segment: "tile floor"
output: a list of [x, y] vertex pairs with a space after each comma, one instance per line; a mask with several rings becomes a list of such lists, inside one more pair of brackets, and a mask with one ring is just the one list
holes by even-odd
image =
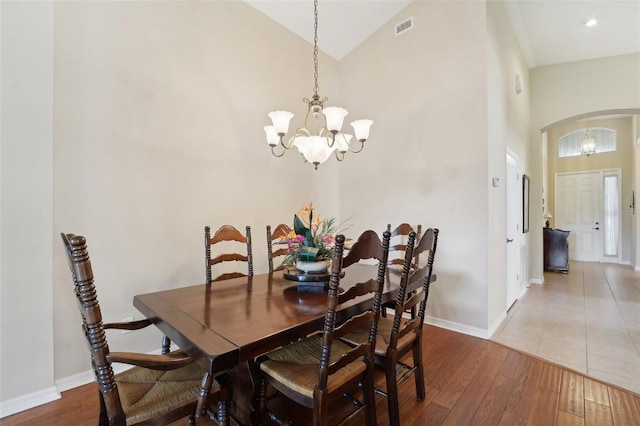
[[492, 340], [570, 368], [596, 379], [619, 386], [640, 394], [640, 273], [627, 266], [581, 262], [570, 262], [570, 274], [546, 273], [544, 285], [533, 284], [524, 295], [510, 310], [506, 319], [494, 335]]

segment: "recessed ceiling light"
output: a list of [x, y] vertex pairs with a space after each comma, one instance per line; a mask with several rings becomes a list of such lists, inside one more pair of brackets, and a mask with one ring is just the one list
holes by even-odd
[[596, 25], [597, 25], [597, 19], [593, 18], [591, 18], [584, 21], [584, 25], [588, 27], [592, 27]]

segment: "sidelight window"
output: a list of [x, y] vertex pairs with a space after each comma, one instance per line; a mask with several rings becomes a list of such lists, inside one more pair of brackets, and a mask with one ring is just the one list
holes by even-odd
[[608, 176], [604, 176], [604, 256], [618, 256], [618, 239], [620, 223], [620, 199], [618, 177], [617, 175], [612, 175]]

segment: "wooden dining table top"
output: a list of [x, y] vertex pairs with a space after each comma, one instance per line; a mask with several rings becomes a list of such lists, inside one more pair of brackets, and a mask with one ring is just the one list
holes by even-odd
[[[281, 271], [215, 282], [210, 285], [203, 284], [138, 295], [134, 297], [133, 305], [206, 371], [215, 374], [235, 367], [240, 363], [314, 332], [322, 329], [327, 301], [327, 291], [322, 289], [304, 290], [298, 289], [298, 282], [285, 279]], [[355, 264], [346, 269], [340, 287], [344, 287], [376, 277], [378, 266]], [[372, 307], [372, 297], [363, 296], [341, 307], [336, 318], [340, 321]], [[382, 302], [395, 299], [400, 281], [400, 271], [389, 267], [383, 291]]]

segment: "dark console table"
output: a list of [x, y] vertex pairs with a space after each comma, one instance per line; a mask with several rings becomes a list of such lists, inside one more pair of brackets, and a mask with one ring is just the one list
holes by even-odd
[[568, 237], [571, 232], [547, 227], [543, 229], [544, 253], [544, 271], [568, 273], [569, 269], [568, 242]]

